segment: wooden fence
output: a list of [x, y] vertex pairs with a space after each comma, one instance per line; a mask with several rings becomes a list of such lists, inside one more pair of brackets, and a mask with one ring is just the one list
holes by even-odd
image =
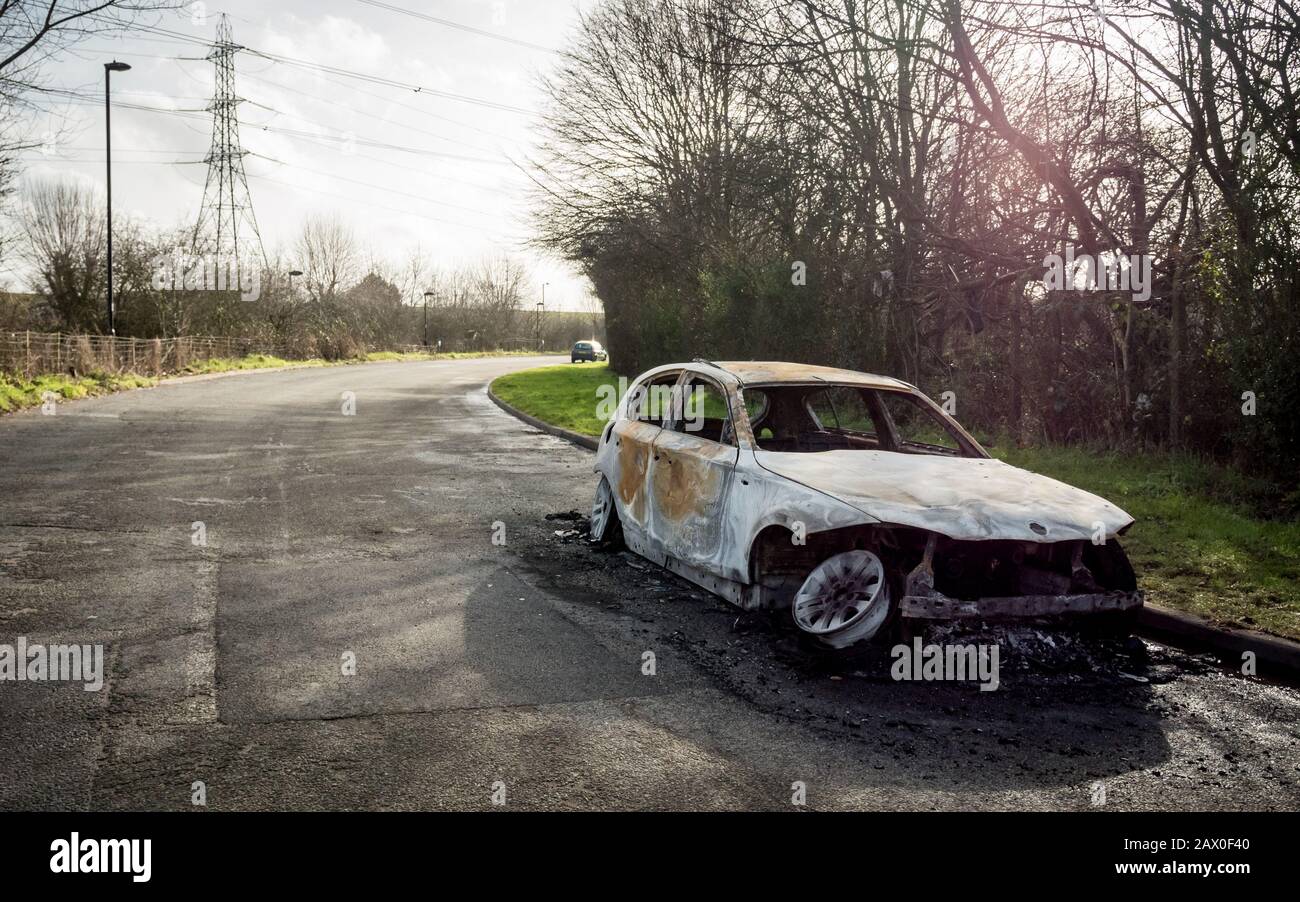
[[[37, 375], [104, 372], [156, 375], [179, 372], [191, 363], [214, 358], [236, 358], [258, 353], [293, 359], [301, 356], [285, 348], [247, 338], [187, 337], [163, 339], [146, 339], [97, 335], [19, 331], [0, 333], [0, 371], [29, 378]], [[374, 349], [410, 353], [440, 353], [482, 349], [467, 341], [440, 347], [427, 347], [416, 344], [400, 344]]]
[[0, 370], [27, 377], [54, 373], [127, 372], [154, 375], [179, 371], [192, 362], [219, 357], [238, 357], [253, 353], [276, 354], [278, 349], [250, 339], [236, 338], [189, 337], [162, 339], [144, 339], [98, 335], [25, 332], [0, 332]]

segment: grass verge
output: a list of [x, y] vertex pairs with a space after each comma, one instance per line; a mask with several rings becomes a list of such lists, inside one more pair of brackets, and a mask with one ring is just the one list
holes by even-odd
[[500, 399], [522, 411], [553, 425], [586, 435], [598, 436], [606, 421], [596, 415], [602, 386], [614, 386], [617, 392], [620, 378], [603, 363], [583, 363], [542, 367], [501, 376], [492, 382], [492, 390]]
[[[1109, 499], [1129, 512], [1137, 521], [1123, 539], [1149, 601], [1160, 605], [1199, 614], [1219, 624], [1248, 627], [1300, 640], [1300, 524], [1293, 518], [1262, 516], [1259, 509], [1272, 510], [1277, 486], [1191, 456], [1157, 453], [1125, 454], [1070, 447], [993, 448], [989, 451], [1007, 463], [1064, 481]], [[498, 397], [520, 410], [552, 424], [586, 435], [598, 435], [605, 423], [595, 415], [600, 386], [618, 384], [618, 378], [604, 363], [542, 367], [500, 377], [491, 384]]]
[[327, 365], [327, 361], [320, 359], [293, 361], [262, 354], [253, 354], [238, 358], [215, 358], [196, 361], [186, 366], [178, 375], [193, 375], [228, 372], [253, 369], [289, 367], [298, 366], [316, 366]]
[[95, 373], [78, 377], [59, 375], [42, 375], [29, 380], [0, 373], [0, 412], [9, 412], [28, 407], [41, 406], [45, 401], [74, 400], [124, 390], [150, 386], [156, 384], [156, 378], [131, 374], [113, 374]]

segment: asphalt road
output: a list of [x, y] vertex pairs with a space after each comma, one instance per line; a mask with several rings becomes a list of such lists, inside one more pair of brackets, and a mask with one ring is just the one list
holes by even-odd
[[[587, 508], [592, 490], [591, 454], [524, 426], [488, 402], [483, 387], [494, 375], [556, 359], [513, 358], [315, 368], [189, 381], [0, 418], [0, 641], [104, 643], [107, 675], [102, 692], [58, 682], [0, 682], [0, 809], [189, 809], [196, 780], [204, 782], [209, 809], [490, 809], [504, 787], [506, 809], [791, 809], [795, 782], [805, 785], [807, 809], [1300, 809], [1300, 694], [1167, 648], [1032, 632], [1006, 637], [1001, 688], [893, 681], [880, 651], [829, 658], [805, 646], [783, 616], [744, 615], [629, 556], [594, 550], [568, 531], [582, 522], [545, 517]], [[344, 391], [355, 393], [355, 416], [342, 414]], [[193, 542], [201, 520], [207, 545]]]

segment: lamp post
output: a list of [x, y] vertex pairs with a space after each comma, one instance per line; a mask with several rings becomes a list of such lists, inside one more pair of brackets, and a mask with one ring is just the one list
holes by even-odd
[[423, 296], [424, 307], [423, 316], [423, 328], [422, 332], [423, 338], [423, 344], [426, 348], [429, 346], [428, 329], [428, 304], [431, 297], [436, 297], [436, 293], [432, 291], [424, 291]]
[[107, 242], [106, 264], [107, 268], [107, 323], [109, 336], [115, 335], [115, 314], [113, 300], [112, 237], [112, 193], [110, 77], [112, 72], [125, 72], [131, 68], [130, 64], [114, 61], [104, 64], [105, 74], [105, 105], [107, 206], [106, 210]]
[[541, 300], [536, 306], [537, 309], [535, 319], [535, 339], [540, 349], [541, 343], [540, 337], [542, 314], [544, 313], [545, 295], [545, 289], [549, 283], [543, 283], [541, 291]]
[[289, 279], [289, 293], [292, 298], [293, 292], [293, 277], [304, 275], [301, 270], [294, 269], [287, 272]]

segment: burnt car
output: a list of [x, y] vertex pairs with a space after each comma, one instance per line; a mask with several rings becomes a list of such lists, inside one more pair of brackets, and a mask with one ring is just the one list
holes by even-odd
[[745, 609], [790, 607], [798, 628], [837, 649], [873, 637], [888, 624], [908, 627], [925, 620], [1031, 618], [1112, 613], [1121, 622], [1144, 603], [1131, 566], [1117, 539], [1134, 521], [1127, 513], [1096, 495], [995, 460], [955, 419], [913, 386], [897, 379], [841, 369], [781, 362], [696, 362], [650, 369], [631, 384], [600, 437], [594, 470], [598, 477], [590, 528], [594, 541], [623, 540], [629, 549]]
[[592, 340], [590, 341], [578, 341], [571, 347], [571, 364], [586, 361], [594, 362], [607, 360], [607, 353], [599, 342]]

